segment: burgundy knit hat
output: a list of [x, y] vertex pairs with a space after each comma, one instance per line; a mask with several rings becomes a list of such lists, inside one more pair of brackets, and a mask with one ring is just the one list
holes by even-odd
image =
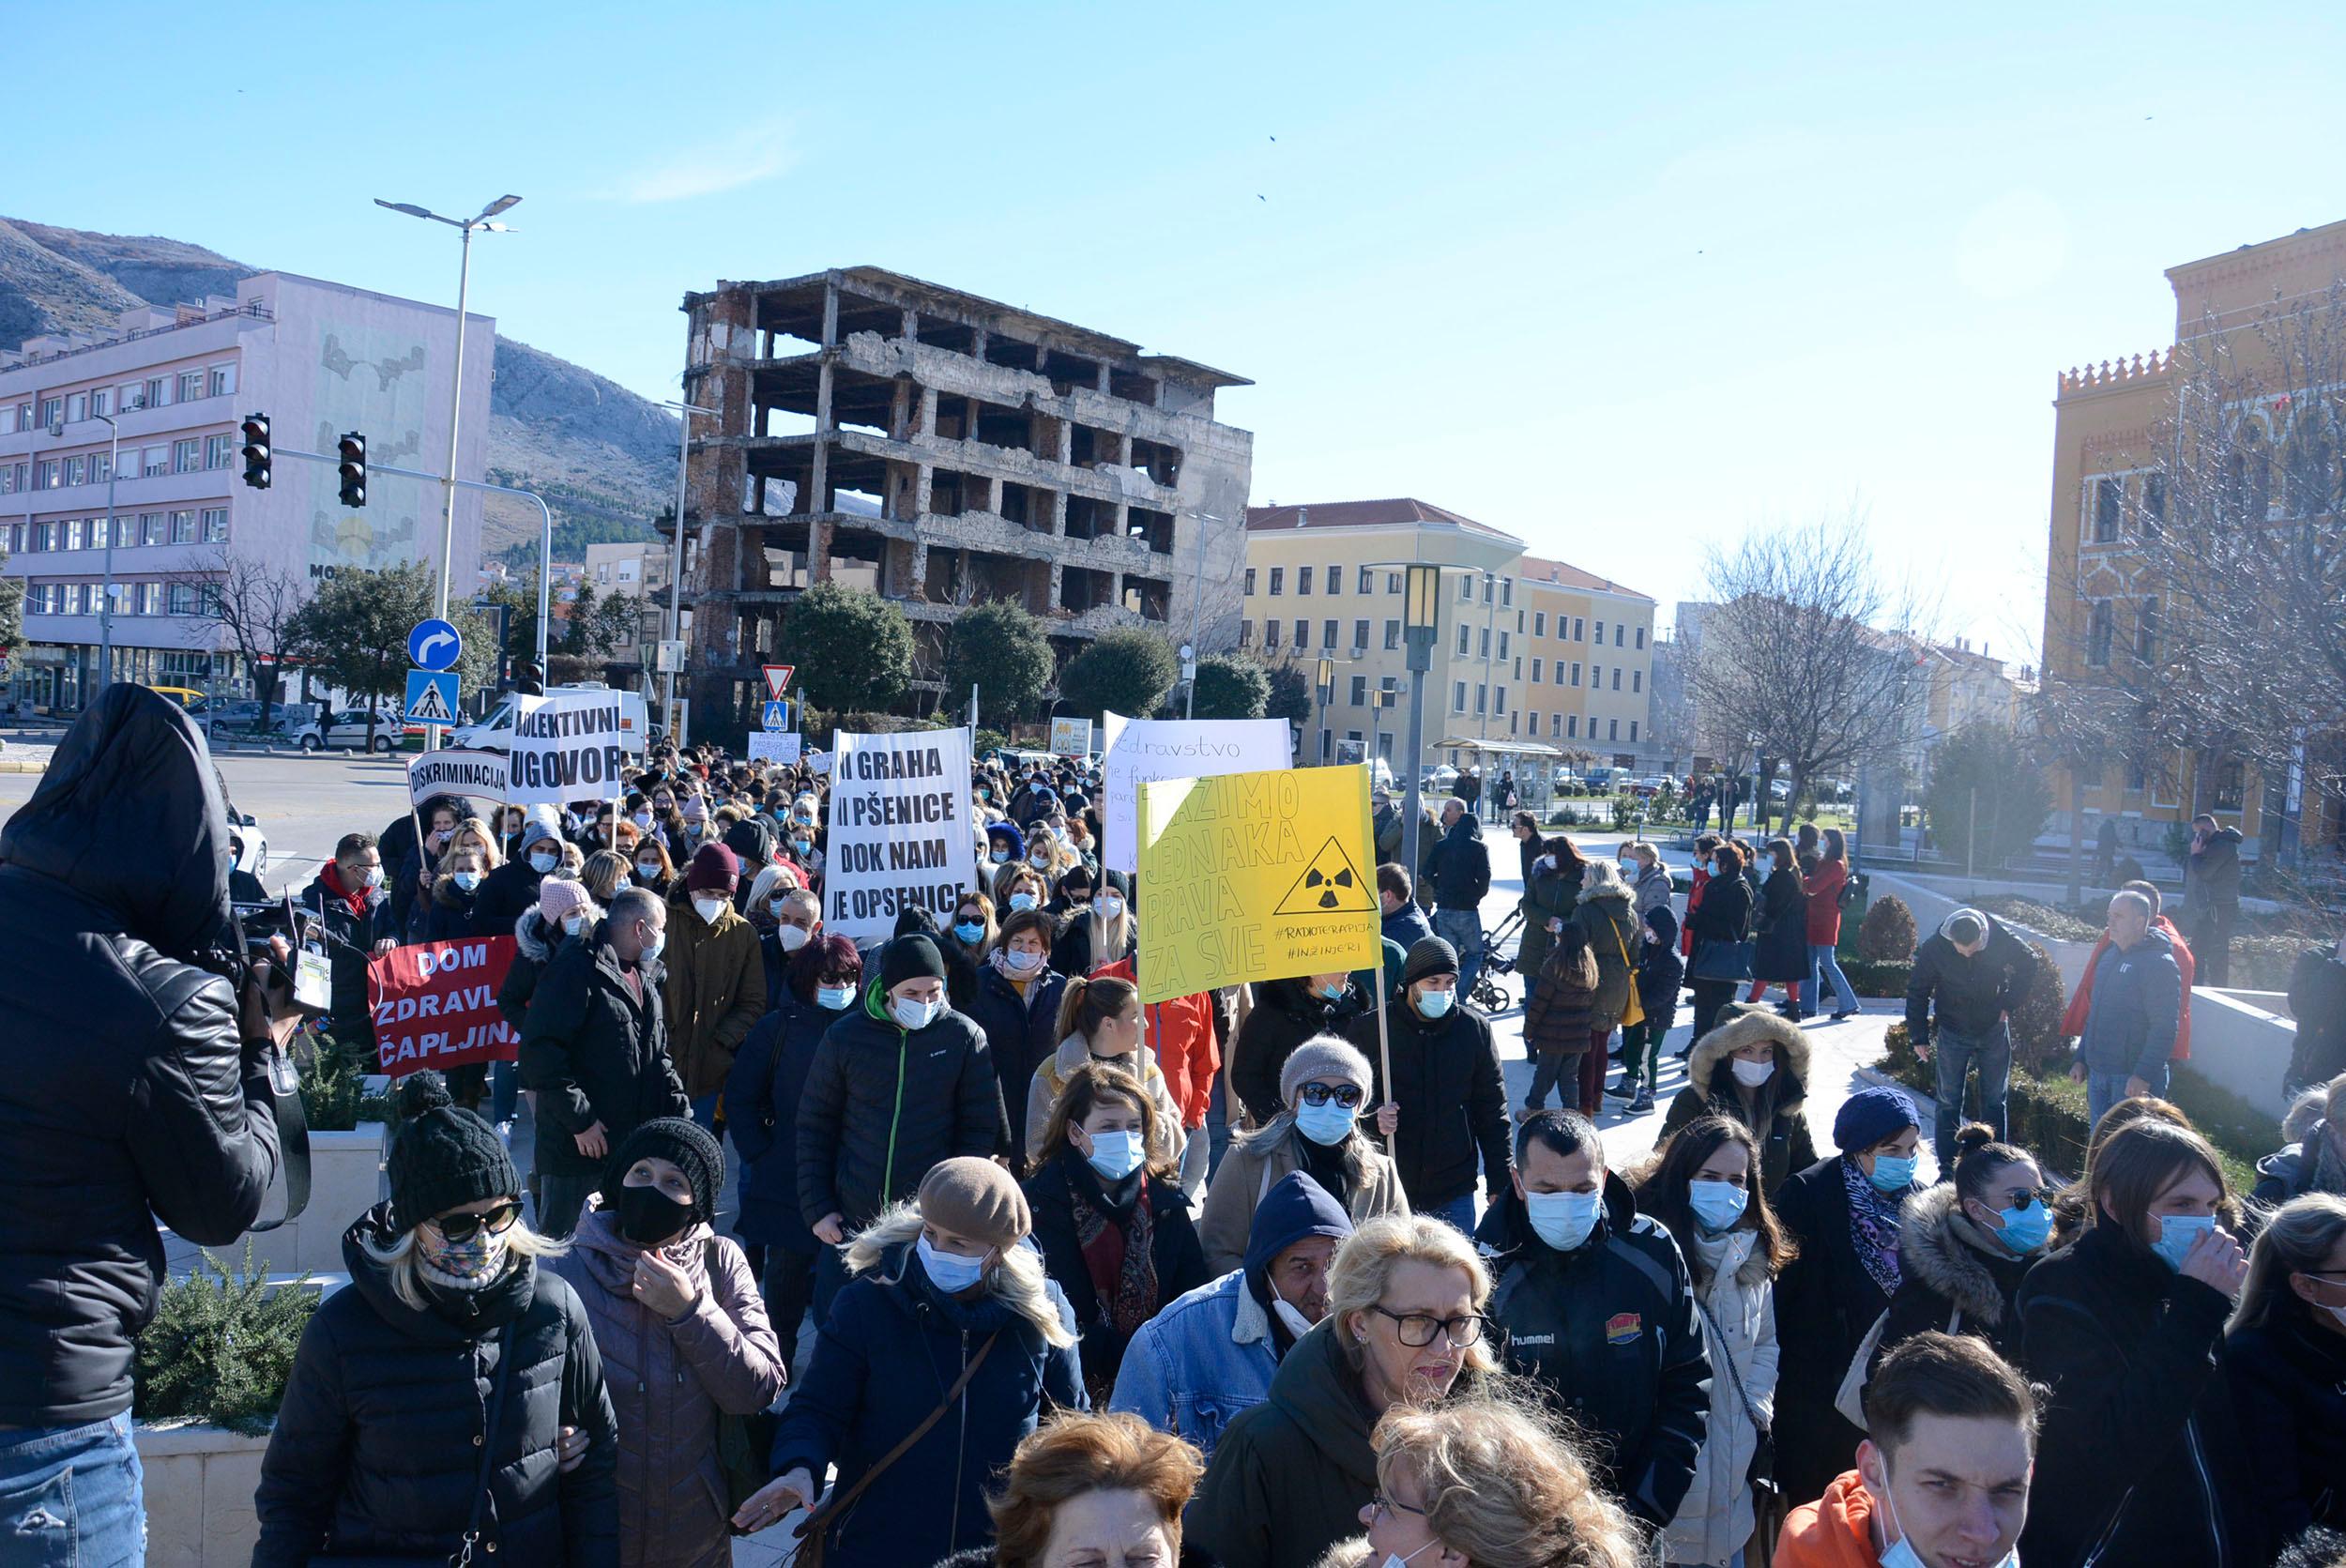
[[718, 891], [730, 895], [738, 884], [740, 861], [733, 850], [721, 844], [711, 843], [702, 845], [693, 856], [686, 880], [687, 892]]

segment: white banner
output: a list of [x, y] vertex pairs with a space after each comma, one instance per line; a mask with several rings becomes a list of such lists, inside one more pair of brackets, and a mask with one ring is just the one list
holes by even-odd
[[508, 757], [499, 753], [462, 748], [448, 748], [413, 756], [407, 769], [411, 800], [419, 810], [433, 797], [445, 794], [495, 802], [504, 800], [509, 779]]
[[1228, 721], [1133, 720], [1108, 711], [1101, 724], [1104, 757], [1104, 865], [1130, 875], [1137, 872], [1138, 792], [1141, 783], [1287, 769], [1293, 753], [1287, 723], [1272, 719]]
[[1055, 718], [1051, 721], [1050, 749], [1055, 754], [1071, 757], [1083, 757], [1091, 750], [1092, 721], [1080, 718]]
[[861, 943], [891, 937], [901, 910], [915, 906], [930, 910], [941, 927], [951, 924], [957, 902], [975, 878], [976, 848], [971, 805], [969, 731], [958, 728], [890, 735], [836, 734], [824, 877], [824, 929]]
[[522, 695], [510, 753], [507, 801], [516, 804], [556, 804], [615, 798], [624, 787], [626, 744], [620, 693], [613, 691], [565, 692], [540, 697]]
[[801, 758], [802, 736], [800, 732], [778, 732], [754, 731], [749, 734], [747, 757], [751, 761], [766, 761], [785, 765], [795, 765]]
[[831, 768], [831, 754], [824, 751], [811, 751], [804, 754], [804, 760], [808, 768], [817, 775], [828, 775]]

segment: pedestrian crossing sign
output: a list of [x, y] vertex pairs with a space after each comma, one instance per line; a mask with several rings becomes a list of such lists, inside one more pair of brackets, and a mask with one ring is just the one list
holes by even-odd
[[769, 731], [784, 731], [790, 728], [788, 701], [776, 699], [767, 701], [763, 706], [760, 727]]
[[458, 675], [453, 671], [435, 672], [411, 668], [407, 677], [404, 713], [406, 723], [427, 726], [449, 727], [457, 724]]

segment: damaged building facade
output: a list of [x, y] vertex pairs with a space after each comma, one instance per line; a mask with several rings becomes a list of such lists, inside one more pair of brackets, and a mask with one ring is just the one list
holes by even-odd
[[717, 413], [694, 418], [687, 474], [689, 657], [695, 712], [741, 720], [761, 692], [757, 665], [771, 662], [780, 617], [801, 590], [825, 579], [871, 589], [902, 606], [916, 630], [916, 690], [934, 699], [947, 627], [966, 607], [992, 601], [1016, 601], [1042, 620], [1061, 667], [1089, 640], [1116, 626], [1152, 626], [1209, 651], [1236, 646], [1253, 435], [1214, 420], [1215, 393], [1245, 379], [1064, 322], [878, 268], [854, 267], [691, 294], [685, 401]]

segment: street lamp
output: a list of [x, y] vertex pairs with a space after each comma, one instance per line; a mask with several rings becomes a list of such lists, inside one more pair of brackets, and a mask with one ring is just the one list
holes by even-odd
[[108, 424], [110, 433], [110, 456], [108, 473], [108, 495], [101, 612], [101, 661], [98, 688], [100, 693], [113, 681], [111, 624], [115, 588], [113, 574], [113, 556], [116, 528], [115, 499], [115, 467], [118, 463], [118, 427], [114, 417], [98, 413], [97, 418]]
[[1419, 828], [1423, 809], [1421, 767], [1424, 684], [1438, 633], [1441, 571], [1438, 566], [1415, 563], [1406, 567], [1404, 617], [1405, 665], [1411, 677], [1403, 834], [1404, 865], [1414, 875], [1420, 863]]
[[[375, 205], [411, 217], [458, 227], [461, 235], [460, 283], [456, 315], [456, 339], [448, 458], [443, 484], [443, 540], [435, 599], [435, 615], [444, 620], [448, 614], [449, 578], [452, 569], [453, 510], [455, 500], [467, 306], [470, 239], [476, 231], [512, 232], [510, 226], [491, 221], [523, 200], [510, 193], [493, 201], [473, 218], [461, 220], [445, 217], [415, 205], [375, 199]], [[425, 749], [437, 750], [444, 731], [434, 726], [424, 727]]]
[[[671, 565], [671, 578], [666, 640], [680, 642], [680, 591], [685, 552], [684, 520], [691, 418], [694, 413], [713, 417], [721, 411], [692, 404], [687, 401], [668, 400], [662, 405], [680, 411], [681, 429], [675, 510], [675, 537]], [[676, 707], [676, 669], [665, 671], [663, 693], [663, 713], [672, 742], [680, 750], [688, 743]], [[676, 662], [680, 662], [680, 648]]]
[[1327, 734], [1328, 710], [1333, 699], [1334, 674], [1334, 662], [1332, 658], [1323, 656], [1316, 662], [1316, 686], [1318, 708], [1318, 721], [1316, 726], [1319, 733], [1319, 762], [1324, 765], [1330, 760]]

